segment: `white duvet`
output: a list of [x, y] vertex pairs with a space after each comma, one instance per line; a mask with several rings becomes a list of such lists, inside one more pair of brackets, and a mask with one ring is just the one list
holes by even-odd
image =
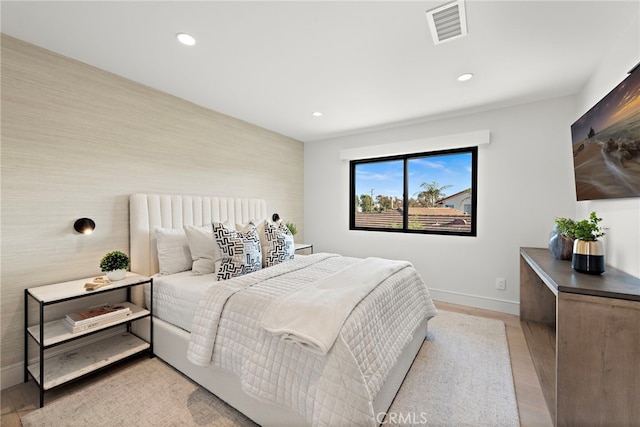
[[299, 413], [314, 425], [377, 425], [372, 403], [398, 357], [423, 319], [432, 317], [436, 312], [425, 284], [414, 268], [409, 265], [391, 272], [375, 286], [365, 292], [364, 298], [352, 308], [340, 328], [337, 336], [325, 356], [286, 342], [262, 327], [262, 320], [270, 305], [322, 280], [363, 260], [327, 254], [317, 254], [295, 259], [255, 273], [218, 283], [206, 291], [194, 318], [188, 354], [189, 360], [196, 364], [205, 366], [211, 363], [233, 372], [240, 377], [244, 391], [257, 398], [288, 407]]

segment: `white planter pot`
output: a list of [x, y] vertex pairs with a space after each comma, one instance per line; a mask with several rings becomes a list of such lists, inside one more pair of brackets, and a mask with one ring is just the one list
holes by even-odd
[[107, 278], [112, 281], [115, 281], [124, 279], [126, 274], [126, 269], [118, 269], [120, 270], [116, 270], [108, 271], [106, 274]]

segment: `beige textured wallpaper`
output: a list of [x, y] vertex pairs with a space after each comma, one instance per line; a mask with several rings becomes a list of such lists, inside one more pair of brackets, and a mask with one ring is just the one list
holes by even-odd
[[[266, 199], [268, 212], [278, 211], [281, 216], [296, 223], [300, 230], [295, 241], [303, 240], [303, 143], [199, 106], [68, 58], [3, 35], [2, 39], [1, 100], [1, 192], [2, 206], [1, 229], [1, 354], [4, 388], [21, 366], [23, 355], [23, 290], [29, 287], [100, 274], [98, 264], [103, 253], [116, 249], [128, 252], [128, 195], [135, 192], [258, 197]], [[94, 219], [97, 225], [95, 232], [88, 236], [75, 233], [72, 226], [75, 219], [86, 216]]]

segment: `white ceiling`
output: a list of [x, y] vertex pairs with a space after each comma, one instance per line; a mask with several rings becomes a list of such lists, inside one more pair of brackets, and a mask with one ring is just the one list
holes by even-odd
[[[622, 1], [496, 1], [466, 0], [468, 36], [434, 46], [424, 12], [449, 2], [443, 1], [318, 1], [248, 2], [244, 1], [42, 2], [1, 2], [2, 32], [201, 105], [306, 142], [382, 127], [452, 115], [465, 111], [503, 106], [577, 93], [621, 34], [638, 20], [640, 1]], [[177, 32], [187, 32], [197, 37], [197, 45], [185, 48], [174, 38]], [[476, 74], [472, 80], [462, 83], [455, 78], [466, 71]], [[312, 117], [314, 110], [324, 113], [322, 117]]]

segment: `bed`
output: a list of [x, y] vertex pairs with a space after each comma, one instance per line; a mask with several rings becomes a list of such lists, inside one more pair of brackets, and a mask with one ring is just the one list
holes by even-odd
[[[186, 228], [207, 226], [213, 223], [244, 224], [264, 221], [268, 218], [265, 200], [259, 199], [179, 195], [135, 194], [130, 196], [130, 254], [132, 271], [154, 277], [154, 354], [165, 361], [260, 425], [375, 425], [380, 424], [424, 340], [428, 319], [437, 314], [424, 281], [409, 263], [372, 258], [360, 259], [323, 253], [301, 256], [227, 280], [215, 280], [216, 273], [196, 275], [190, 270], [160, 275], [166, 254], [158, 252], [157, 236], [161, 229], [178, 232]], [[326, 306], [306, 307], [304, 302], [326, 300], [337, 311], [326, 318]], [[332, 301], [341, 294], [356, 302], [341, 304]], [[137, 321], [136, 332], [143, 335], [149, 326]], [[147, 294], [133, 296], [141, 304]], [[276, 330], [283, 322], [286, 327], [284, 332]]]

